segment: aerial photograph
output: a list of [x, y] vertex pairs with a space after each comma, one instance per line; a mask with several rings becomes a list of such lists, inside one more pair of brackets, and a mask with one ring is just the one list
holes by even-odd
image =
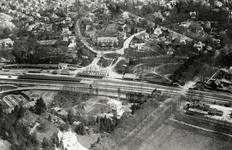
[[0, 0], [0, 150], [232, 150], [232, 0]]

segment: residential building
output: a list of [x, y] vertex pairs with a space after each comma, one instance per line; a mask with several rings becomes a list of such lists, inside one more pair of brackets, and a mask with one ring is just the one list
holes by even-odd
[[117, 37], [98, 37], [97, 40], [97, 44], [103, 47], [113, 47], [114, 44], [117, 44], [117, 46], [119, 41]]
[[157, 27], [154, 31], [154, 33], [153, 33], [156, 37], [160, 36], [163, 32], [162, 29], [161, 29]]
[[122, 26], [123, 32], [131, 32], [131, 26], [127, 24], [125, 24]]
[[9, 38], [5, 39], [0, 40], [0, 46], [5, 49], [12, 48], [14, 44], [14, 41], [13, 41]]
[[107, 27], [105, 32], [111, 34], [116, 33], [117, 32], [117, 28], [116, 24], [109, 24], [108, 27]]

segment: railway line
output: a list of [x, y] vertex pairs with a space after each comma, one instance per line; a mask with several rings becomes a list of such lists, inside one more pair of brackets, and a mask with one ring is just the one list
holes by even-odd
[[[45, 90], [47, 86], [52, 86], [65, 87], [71, 89], [77, 88], [88, 89], [90, 85], [93, 87], [93, 90], [104, 91], [110, 90], [109, 91], [118, 93], [119, 89], [123, 95], [123, 92], [139, 92], [149, 94], [151, 94], [154, 89], [158, 89], [158, 90], [162, 91], [162, 93], [173, 95], [180, 94], [184, 95], [187, 97], [195, 98], [195, 99], [199, 98], [200, 93], [204, 96], [202, 101], [209, 103], [219, 102], [224, 103], [232, 102], [232, 94], [228, 93], [216, 92], [208, 92], [189, 89], [186, 94], [182, 92], [183, 88], [176, 86], [164, 85], [152, 83], [141, 81], [132, 81], [116, 79], [112, 79], [108, 78], [106, 79], [86, 78], [75, 77], [53, 76], [48, 76], [42, 75], [37, 79], [37, 75], [33, 76], [23, 76], [22, 74], [21, 78], [14, 77], [10, 78], [1, 79], [0, 84], [14, 84], [24, 86], [44, 86]], [[45, 80], [44, 77], [48, 77]]]
[[232, 104], [232, 94], [228, 93], [219, 92], [213, 91], [214, 92], [209, 92], [194, 90], [189, 89], [186, 95], [189, 98], [194, 99], [198, 99], [201, 94], [202, 96], [202, 101], [213, 103], [217, 102], [218, 103], [226, 103], [231, 102]]

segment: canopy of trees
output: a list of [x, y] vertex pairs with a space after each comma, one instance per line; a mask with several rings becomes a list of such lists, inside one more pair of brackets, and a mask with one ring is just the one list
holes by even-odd
[[39, 98], [36, 102], [34, 110], [32, 112], [36, 113], [36, 114], [40, 115], [46, 111], [46, 105], [43, 99], [41, 98]]

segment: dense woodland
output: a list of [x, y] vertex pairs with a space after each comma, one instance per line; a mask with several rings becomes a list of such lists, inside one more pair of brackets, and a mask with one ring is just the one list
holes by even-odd
[[29, 132], [28, 128], [21, 123], [20, 119], [24, 116], [25, 110], [24, 108], [16, 106], [14, 110], [9, 114], [5, 114], [3, 111], [3, 109], [1, 105], [0, 108], [0, 128], [1, 130], [0, 135], [4, 141], [5, 139], [11, 143], [11, 149], [14, 150], [35, 150], [39, 149], [40, 144], [36, 137], [36, 134], [34, 134], [30, 135]]

